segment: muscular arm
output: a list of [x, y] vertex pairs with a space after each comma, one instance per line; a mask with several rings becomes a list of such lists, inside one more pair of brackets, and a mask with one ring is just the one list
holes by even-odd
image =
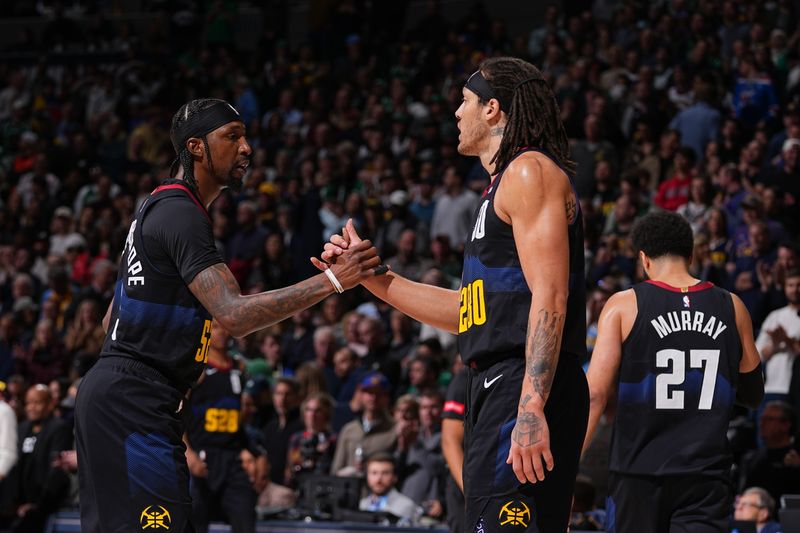
[[189, 284], [189, 288], [202, 304], [221, 325], [235, 337], [241, 337], [279, 322], [317, 303], [335, 291], [325, 275], [320, 274], [291, 286], [252, 295], [242, 295], [238, 283], [225, 263], [218, 263], [201, 271]]
[[[216, 263], [197, 274], [188, 286], [191, 291], [219, 323], [235, 337], [241, 337], [281, 321], [317, 303], [334, 291], [331, 280], [323, 273], [288, 287], [251, 295], [242, 295], [238, 283], [226, 265], [222, 263]], [[344, 289], [349, 289], [366, 279], [373, 276], [374, 268], [380, 264], [380, 258], [369, 240], [365, 240], [351, 246], [331, 269]]]
[[520, 483], [544, 480], [545, 470], [552, 470], [554, 465], [549, 440], [549, 429], [544, 414], [544, 406], [549, 396], [558, 360], [567, 305], [569, 266], [568, 221], [575, 211], [574, 197], [567, 178], [557, 166], [541, 154], [530, 153], [519, 157], [507, 169], [495, 197], [495, 209], [499, 217], [512, 225], [515, 244], [525, 278], [532, 295], [528, 318], [525, 353], [526, 363], [516, 421], [511, 437], [512, 443], [508, 459]]
[[459, 292], [413, 281], [389, 271], [386, 275], [376, 277], [362, 282], [363, 286], [376, 296], [415, 320], [454, 334], [458, 332]]
[[[635, 294], [631, 289], [614, 295], [608, 300], [601, 313], [598, 323], [598, 334], [587, 375], [590, 398], [590, 408], [587, 431], [583, 446], [583, 452], [587, 449], [592, 440], [594, 432], [607, 404], [609, 396], [615, 392], [615, 384], [621, 360], [622, 344], [629, 331], [636, 313], [636, 299]], [[627, 319], [627, 331], [623, 332], [623, 318]]]
[[565, 204], [566, 192], [569, 186], [566, 178], [553, 163], [537, 155], [532, 154], [518, 158], [508, 169], [501, 188], [497, 194], [496, 208], [502, 219], [504, 213], [511, 221], [516, 246], [525, 278], [532, 294], [526, 342], [526, 378], [523, 383], [520, 407], [527, 400], [542, 409], [549, 395], [558, 358], [567, 303], [569, 266], [568, 227], [568, 208]]
[[463, 479], [462, 474], [464, 454], [463, 451], [464, 423], [460, 420], [447, 418], [442, 420], [441, 437], [441, 442], [442, 452], [447, 463], [451, 474], [459, 488], [463, 491]]

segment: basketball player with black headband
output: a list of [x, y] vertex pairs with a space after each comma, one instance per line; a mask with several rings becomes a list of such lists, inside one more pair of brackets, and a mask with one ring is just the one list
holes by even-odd
[[[568, 141], [551, 88], [536, 67], [518, 58], [500, 57], [484, 60], [465, 83], [462, 102], [455, 114], [460, 132], [458, 152], [478, 157], [492, 179], [474, 215], [473, 228], [466, 241], [461, 288], [458, 292], [417, 283], [391, 272], [361, 282], [369, 291], [418, 321], [458, 334], [458, 348], [469, 371], [465, 420], [463, 481], [466, 505], [466, 532], [513, 531], [566, 532], [573, 490], [588, 413], [588, 388], [580, 363], [585, 358], [585, 299], [582, 219], [577, 195], [572, 182], [574, 164], [570, 161]], [[333, 236], [321, 258], [327, 263], [360, 241], [350, 222], [344, 236]], [[324, 263], [314, 259], [317, 268], [327, 268]]]
[[245, 296], [215, 247], [208, 209], [224, 188], [240, 183], [246, 171], [252, 150], [245, 137], [245, 126], [236, 110], [224, 100], [198, 98], [182, 106], [172, 118], [171, 138], [179, 160], [178, 179], [171, 179], [155, 189], [136, 213], [125, 241], [115, 293], [103, 322], [107, 334], [99, 360], [82, 382], [77, 398], [75, 428], [80, 480], [81, 530], [85, 532], [167, 529], [171, 531], [190, 531], [191, 502], [180, 412], [185, 394], [202, 372], [207, 361], [212, 317], [234, 336], [240, 337], [281, 321], [313, 305], [335, 291], [341, 292], [372, 276], [381, 259], [369, 241], [354, 247], [326, 272], [286, 288]]

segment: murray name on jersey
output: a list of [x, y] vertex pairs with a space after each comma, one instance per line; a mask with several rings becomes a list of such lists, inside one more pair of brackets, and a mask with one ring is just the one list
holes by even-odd
[[651, 324], [661, 340], [673, 332], [688, 331], [693, 331], [705, 334], [715, 340], [721, 333], [727, 329], [727, 325], [724, 322], [713, 315], [707, 315], [701, 311], [687, 310], [673, 311], [660, 315], [651, 320]]

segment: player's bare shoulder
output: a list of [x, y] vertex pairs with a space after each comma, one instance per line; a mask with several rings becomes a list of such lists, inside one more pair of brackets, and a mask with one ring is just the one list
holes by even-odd
[[634, 289], [628, 289], [613, 294], [608, 300], [603, 308], [601, 315], [601, 324], [604, 322], [612, 322], [619, 327], [623, 338], [625, 338], [632, 328], [636, 318], [638, 309], [636, 295]]
[[540, 206], [544, 203], [559, 202], [564, 205], [567, 220], [571, 223], [575, 219], [577, 212], [577, 198], [572, 188], [568, 177], [562, 169], [551, 159], [545, 154], [535, 151], [529, 151], [519, 156], [510, 163], [504, 172], [501, 185], [498, 189], [496, 199], [496, 208], [501, 211], [509, 211], [513, 206], [522, 204], [523, 208]]

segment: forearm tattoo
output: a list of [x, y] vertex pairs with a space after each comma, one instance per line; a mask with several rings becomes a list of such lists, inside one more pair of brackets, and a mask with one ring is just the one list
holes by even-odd
[[250, 332], [262, 329], [290, 317], [300, 311], [317, 303], [331, 293], [331, 283], [325, 278], [316, 276], [291, 286], [253, 295], [242, 296], [240, 288], [230, 271], [222, 264], [217, 264], [202, 271], [192, 283], [197, 285], [201, 292], [200, 300], [209, 312], [216, 318], [226, 317], [228, 322], [236, 324], [239, 330]]
[[519, 446], [525, 448], [533, 445], [542, 440], [543, 432], [543, 426], [542, 421], [538, 416], [533, 413], [527, 412], [523, 412], [518, 414], [515, 426], [512, 432], [512, 440]]
[[526, 370], [534, 389], [544, 401], [549, 395], [555, 370], [565, 314], [542, 309], [538, 312], [536, 323], [532, 331], [529, 321], [527, 335]]

